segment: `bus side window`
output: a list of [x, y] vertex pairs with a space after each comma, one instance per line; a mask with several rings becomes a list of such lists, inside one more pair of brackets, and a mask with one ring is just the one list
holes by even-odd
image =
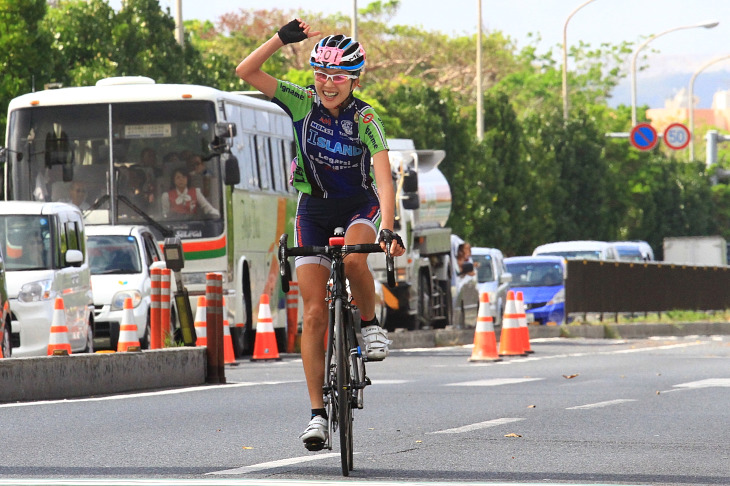
[[271, 183], [270, 162], [271, 156], [269, 148], [268, 137], [261, 135], [255, 136], [257, 153], [257, 165], [259, 173], [260, 181], [259, 187], [262, 189], [271, 189]]
[[278, 192], [287, 192], [286, 186], [288, 182], [288, 177], [283, 169], [287, 165], [284, 156], [282, 148], [282, 140], [278, 138], [270, 138], [270, 143], [271, 163], [270, 163], [273, 179], [273, 188]]

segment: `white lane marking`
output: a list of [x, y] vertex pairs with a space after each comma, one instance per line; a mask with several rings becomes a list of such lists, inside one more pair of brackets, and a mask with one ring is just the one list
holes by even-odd
[[638, 400], [632, 399], [617, 399], [613, 400], [584, 405], [571, 407], [566, 408], [566, 410], [571, 410], [590, 409], [601, 408], [628, 402], [633, 402]]
[[447, 384], [446, 386], [497, 386], [504, 385], [521, 383], [533, 381], [539, 381], [545, 378], [495, 378], [493, 379], [489, 379]]
[[692, 382], [685, 383], [681, 384], [673, 385], [673, 387], [678, 388], [690, 388], [694, 389], [698, 388], [721, 387], [730, 387], [730, 378], [714, 378], [712, 379], [708, 379]]
[[274, 385], [303, 382], [305, 380], [292, 380], [288, 381], [254, 382], [231, 383], [218, 385], [207, 385], [147, 392], [125, 394], [86, 398], [50, 400], [41, 401], [12, 403], [0, 404], [0, 408], [7, 408], [33, 406], [53, 404], [60, 404], [82, 402], [88, 402], [118, 400], [143, 397], [169, 395], [178, 394], [216, 389], [229, 389], [234, 388], [267, 385]]
[[568, 353], [545, 356], [513, 357], [515, 358], [498, 362], [478, 362], [459, 365], [461, 367], [468, 367], [470, 368], [484, 366], [504, 366], [520, 364], [527, 362], [536, 361], [578, 357], [635, 353], [641, 352], [679, 348], [694, 346], [704, 344], [704, 342], [691, 342], [687, 343], [675, 344], [630, 349], [596, 352], [588, 352]]
[[273, 461], [246, 466], [238, 468], [219, 471], [208, 473], [205, 475], [224, 475], [243, 474], [292, 465], [312, 461], [332, 458], [341, 456], [339, 452], [337, 453], [331, 453], [303, 456]]
[[525, 420], [525, 418], [502, 418], [468, 425], [460, 427], [431, 432], [428, 434], [449, 434], [462, 433], [507, 424]]
[[390, 379], [391, 380], [383, 379], [373, 379], [371, 380], [373, 385], [391, 385], [407, 383], [410, 381], [406, 380]]

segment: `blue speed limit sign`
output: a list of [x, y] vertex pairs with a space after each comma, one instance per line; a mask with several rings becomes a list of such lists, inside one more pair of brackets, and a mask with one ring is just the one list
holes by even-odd
[[689, 144], [691, 135], [687, 127], [680, 123], [673, 123], [666, 128], [663, 135], [664, 143], [670, 148], [676, 150], [683, 149]]
[[633, 146], [638, 149], [644, 151], [650, 150], [655, 147], [658, 141], [658, 136], [656, 131], [649, 123], [640, 123], [633, 127], [630, 133], [630, 141]]

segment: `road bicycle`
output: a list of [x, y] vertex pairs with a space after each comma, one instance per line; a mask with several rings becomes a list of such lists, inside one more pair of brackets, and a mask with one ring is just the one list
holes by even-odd
[[[338, 430], [343, 475], [348, 476], [353, 467], [353, 409], [363, 409], [364, 388], [372, 383], [366, 375], [365, 364], [367, 358], [363, 354], [356, 335], [352, 310], [355, 306], [347, 290], [344, 259], [350, 253], [372, 253], [383, 252], [379, 244], [344, 245], [344, 228], [336, 228], [334, 236], [329, 238], [329, 245], [323, 246], [287, 247], [288, 234], [282, 234], [279, 243], [279, 259], [282, 290], [288, 292], [291, 273], [288, 258], [294, 256], [310, 256], [323, 255], [331, 260], [331, 272], [327, 287], [327, 298], [329, 310], [329, 317], [325, 361], [325, 374], [323, 386], [324, 402], [328, 417], [329, 436], [323, 447], [332, 450], [332, 437]], [[386, 254], [386, 267], [389, 287], [395, 285], [393, 258], [390, 254], [388, 243]]]

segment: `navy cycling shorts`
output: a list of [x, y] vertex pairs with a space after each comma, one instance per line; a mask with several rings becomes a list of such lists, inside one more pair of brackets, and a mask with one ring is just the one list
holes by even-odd
[[[304, 246], [318, 246], [327, 245], [330, 237], [334, 235], [335, 228], [342, 227], [346, 231], [351, 226], [357, 224], [367, 224], [376, 234], [380, 216], [380, 207], [378, 198], [373, 195], [360, 198], [319, 198], [300, 192], [295, 222], [295, 245], [299, 247]], [[319, 256], [295, 257], [295, 266], [312, 263], [330, 267], [330, 262], [328, 258]]]

